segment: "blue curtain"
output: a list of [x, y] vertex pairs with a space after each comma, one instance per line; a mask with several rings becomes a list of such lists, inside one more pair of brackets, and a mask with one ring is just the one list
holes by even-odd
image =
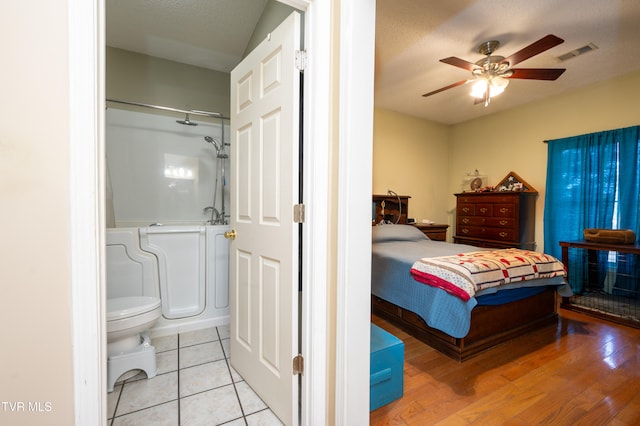
[[[640, 236], [640, 126], [625, 128], [548, 141], [548, 161], [544, 219], [545, 252], [561, 258], [560, 241], [582, 240], [584, 228], [612, 228], [615, 223], [619, 229], [632, 229]], [[623, 277], [638, 273], [640, 264], [634, 255], [617, 264], [619, 277], [615, 286], [637, 291], [637, 281], [633, 282]], [[583, 263], [584, 269], [572, 268], [570, 280], [573, 291], [580, 294], [587, 271], [586, 263], [576, 258], [570, 260], [571, 265]], [[603, 282], [609, 255], [605, 252], [600, 252], [598, 258], [599, 282]], [[578, 250], [569, 250], [575, 256], [582, 256]]]

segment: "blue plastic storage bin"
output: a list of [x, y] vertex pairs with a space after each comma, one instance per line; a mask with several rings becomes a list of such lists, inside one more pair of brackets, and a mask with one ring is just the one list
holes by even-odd
[[371, 324], [370, 378], [370, 412], [403, 396], [403, 378], [404, 346], [403, 342], [399, 339], [376, 325]]

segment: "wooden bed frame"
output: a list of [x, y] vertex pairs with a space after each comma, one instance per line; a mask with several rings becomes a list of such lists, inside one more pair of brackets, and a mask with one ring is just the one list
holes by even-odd
[[[476, 306], [471, 312], [471, 325], [469, 333], [464, 338], [454, 338], [439, 330], [429, 327], [419, 315], [373, 295], [371, 312], [387, 320], [435, 349], [460, 362], [499, 344], [537, 329], [557, 324], [558, 318], [556, 303], [556, 287], [551, 287], [538, 295], [518, 301], [496, 306]], [[402, 213], [398, 223], [405, 223], [408, 216], [408, 200], [411, 196], [373, 195], [375, 210], [374, 224], [383, 219], [381, 202], [385, 200], [385, 213], [389, 213], [397, 218], [401, 209]], [[398, 206], [398, 197], [402, 206]]]
[[385, 319], [432, 347], [457, 361], [461, 362], [483, 351], [515, 337], [523, 335], [533, 330], [556, 324], [558, 320], [556, 305], [556, 288], [552, 287], [537, 295], [521, 300], [497, 306], [477, 306], [472, 310], [471, 319], [471, 327], [469, 332], [464, 338], [455, 338], [428, 326], [418, 315], [389, 302], [372, 295], [372, 313]]

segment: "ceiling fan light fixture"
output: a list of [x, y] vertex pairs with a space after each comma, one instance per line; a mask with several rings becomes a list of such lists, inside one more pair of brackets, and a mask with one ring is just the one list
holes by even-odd
[[480, 78], [472, 85], [471, 96], [479, 99], [484, 98], [485, 94], [486, 89], [487, 91], [488, 80], [484, 79], [485, 78]]
[[472, 85], [471, 96], [481, 99], [485, 97], [485, 93], [488, 86], [489, 93], [489, 97], [494, 97], [499, 95], [504, 92], [509, 83], [509, 79], [499, 76], [489, 78], [480, 78]]
[[492, 78], [490, 82], [490, 95], [491, 97], [496, 96], [502, 93], [508, 85], [510, 81], [506, 78], [499, 76]]

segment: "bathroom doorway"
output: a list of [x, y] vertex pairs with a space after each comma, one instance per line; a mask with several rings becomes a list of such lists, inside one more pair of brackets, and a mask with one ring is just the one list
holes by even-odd
[[[306, 42], [309, 60], [316, 68], [305, 72], [305, 156], [304, 181], [314, 191], [307, 191], [307, 214], [315, 218], [306, 225], [309, 258], [304, 259], [305, 280], [309, 285], [305, 298], [308, 308], [302, 321], [307, 338], [303, 340], [303, 350], [314, 354], [313, 367], [306, 370], [303, 385], [303, 423], [341, 421], [360, 423], [368, 419], [367, 376], [361, 361], [367, 357], [368, 339], [364, 339], [368, 325], [368, 311], [360, 302], [367, 298], [368, 290], [358, 274], [366, 274], [370, 241], [362, 237], [367, 231], [359, 224], [370, 216], [368, 205], [371, 169], [366, 161], [340, 166], [340, 177], [330, 188], [326, 180], [338, 166], [327, 143], [333, 140], [332, 119], [350, 124], [338, 134], [334, 147], [342, 158], [368, 158], [371, 154], [374, 19], [376, 6], [363, 0], [340, 4], [341, 22], [336, 22], [331, 3], [302, 0], [286, 0], [286, 3], [306, 10]], [[102, 240], [98, 226], [102, 220], [99, 208], [104, 201], [96, 182], [102, 183], [102, 165], [96, 153], [102, 149], [102, 122], [104, 75], [101, 70], [102, 50], [94, 43], [102, 41], [104, 1], [71, 4], [69, 18], [70, 40], [70, 75], [76, 77], [70, 96], [70, 114], [84, 119], [71, 120], [72, 154], [80, 160], [71, 174], [93, 188], [72, 189], [72, 200], [77, 212], [72, 231], [75, 240], [72, 249], [72, 260], [78, 269], [72, 284], [75, 295], [73, 306], [74, 318], [75, 388], [75, 415], [80, 425], [100, 420], [104, 402], [103, 374], [94, 362], [83, 362], [100, 358], [100, 340], [94, 332], [105, 326], [95, 312], [101, 312], [99, 266], [95, 263], [100, 257]], [[328, 258], [329, 236], [336, 234], [326, 215], [326, 208], [335, 202], [340, 209], [350, 212], [337, 240], [337, 257], [349, 252], [357, 254], [336, 278], [342, 303], [336, 307], [336, 325], [340, 335], [336, 339], [335, 330], [328, 330], [328, 283], [333, 280]], [[339, 108], [334, 111], [331, 74], [344, 81]], [[354, 26], [360, 30], [352, 36], [334, 39], [338, 24], [346, 35]], [[337, 69], [332, 63], [333, 55], [339, 53], [343, 58]], [[336, 342], [335, 352], [326, 348], [329, 340]], [[347, 199], [337, 197], [333, 192], [353, 195]], [[327, 382], [328, 375], [338, 378], [339, 383]], [[357, 102], [359, 108], [347, 108]]]
[[[167, 108], [204, 111], [217, 111], [224, 117], [228, 117], [230, 88], [225, 71], [193, 66], [193, 64], [171, 61], [171, 51], [167, 54], [163, 45], [147, 51], [136, 45], [135, 32], [127, 37], [128, 25], [133, 25], [137, 31], [141, 26], [148, 26], [151, 36], [155, 36], [157, 30], [148, 18], [162, 13], [151, 8], [146, 2], [143, 9], [137, 11], [135, 2], [126, 4], [107, 1], [107, 91], [106, 95], [109, 107], [107, 114], [107, 169], [114, 183], [114, 192], [118, 188], [115, 219], [112, 226], [131, 226], [142, 227], [154, 224], [172, 225], [182, 220], [197, 221], [205, 205], [203, 199], [184, 198], [186, 202], [173, 202], [174, 195], [197, 193], [204, 199], [213, 192], [209, 188], [199, 189], [194, 182], [202, 186], [205, 179], [214, 173], [205, 173], [210, 167], [201, 157], [197, 160], [199, 152], [210, 149], [203, 141], [203, 137], [190, 138], [190, 133], [197, 133], [202, 128], [218, 124], [215, 119], [211, 120], [194, 115], [183, 117], [177, 115], [169, 117], [174, 111], [165, 112]], [[274, 2], [251, 1], [230, 2], [235, 8], [240, 4], [262, 5], [260, 18], [253, 29], [246, 49], [251, 48], [254, 38], [260, 39], [260, 32], [276, 24], [278, 12], [293, 9]], [[181, 161], [180, 170], [184, 170], [185, 176], [171, 176], [177, 184], [170, 186], [148, 182], [157, 168], [154, 163], [164, 163], [165, 175], [161, 180], [167, 180], [166, 172], [179, 169], [166, 166], [168, 155]], [[150, 107], [160, 103], [164, 105], [160, 109], [162, 123], [149, 125], [147, 119], [113, 126], [114, 119], [123, 104], [134, 111], [125, 111], [119, 115], [133, 116], [152, 113], [159, 114]], [[143, 180], [148, 190], [141, 190], [141, 196], [129, 196], [139, 185], [137, 179]], [[251, 21], [258, 16], [256, 12], [247, 10], [242, 21]], [[134, 137], [126, 142], [119, 131], [124, 127]], [[153, 197], [156, 187], [164, 188], [167, 194]], [[215, 28], [218, 16], [209, 16], [208, 25]], [[181, 211], [171, 214], [166, 210], [184, 210], [187, 206], [191, 206], [191, 215]], [[131, 200], [131, 206], [122, 206], [122, 199]], [[165, 208], [155, 212], [149, 207], [157, 207], [166, 204]], [[123, 169], [115, 166], [133, 162], [137, 162]], [[189, 152], [183, 152], [188, 144], [192, 144], [191, 138], [194, 146]], [[296, 319], [285, 323], [296, 325], [301, 321]], [[288, 367], [290, 360], [285, 363], [280, 360], [279, 364]], [[204, 129], [212, 135], [220, 132]], [[158, 133], [167, 136], [164, 143]], [[228, 195], [223, 192], [222, 197], [223, 204]], [[202, 91], [207, 99], [199, 100]], [[224, 137], [219, 137], [221, 144], [225, 143]], [[134, 144], [143, 148], [131, 149]], [[293, 393], [297, 397], [300, 392], [296, 389]], [[142, 219], [142, 223], [137, 223], [135, 219]], [[186, 164], [192, 157], [196, 160]], [[143, 112], [140, 108], [151, 108]], [[176, 60], [180, 60], [180, 55], [176, 55]], [[277, 399], [269, 404], [278, 403]], [[169, 28], [175, 24], [168, 23]], [[214, 201], [213, 209], [217, 208]], [[296, 400], [294, 407], [299, 405]], [[262, 397], [268, 399], [268, 394]]]

